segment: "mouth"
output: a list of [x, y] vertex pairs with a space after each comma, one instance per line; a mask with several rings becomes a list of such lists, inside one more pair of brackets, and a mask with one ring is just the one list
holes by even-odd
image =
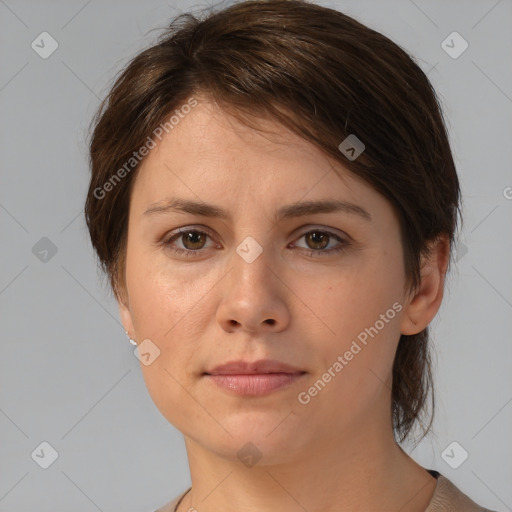
[[253, 362], [243, 361], [233, 361], [217, 366], [206, 372], [202, 375], [222, 389], [233, 394], [245, 396], [259, 396], [266, 395], [274, 391], [287, 387], [301, 379], [307, 372], [291, 365], [275, 360], [266, 359]]
[[203, 374], [206, 378], [221, 388], [227, 391], [238, 395], [255, 396], [262, 396], [289, 386], [303, 377], [307, 372], [299, 372], [297, 373], [264, 373], [258, 374], [254, 373], [248, 374]]

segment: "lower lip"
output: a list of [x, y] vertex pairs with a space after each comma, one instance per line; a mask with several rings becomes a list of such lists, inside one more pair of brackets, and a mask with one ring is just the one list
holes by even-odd
[[291, 384], [301, 378], [305, 373], [290, 374], [286, 373], [273, 373], [271, 374], [242, 374], [204, 375], [219, 386], [241, 395], [259, 396], [267, 394], [275, 390]]

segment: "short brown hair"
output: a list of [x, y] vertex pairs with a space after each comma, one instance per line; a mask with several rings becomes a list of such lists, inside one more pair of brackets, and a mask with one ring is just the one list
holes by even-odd
[[[406, 287], [415, 290], [420, 282], [420, 257], [428, 254], [428, 243], [445, 234], [453, 246], [460, 207], [459, 183], [438, 98], [426, 75], [407, 53], [391, 40], [341, 12], [300, 0], [255, 0], [238, 3], [217, 12], [211, 12], [201, 19], [190, 13], [177, 16], [156, 43], [140, 53], [122, 70], [93, 120], [90, 147], [91, 180], [85, 206], [85, 213], [92, 243], [117, 299], [124, 300], [125, 286], [124, 269], [130, 194], [139, 163], [132, 156], [171, 113], [193, 95], [206, 95], [251, 127], [251, 119], [270, 117], [317, 146], [388, 199], [399, 217], [404, 254]], [[418, 334], [401, 336], [393, 365], [392, 416], [395, 435], [403, 442], [423, 413], [429, 391], [432, 398], [432, 415], [422, 437], [429, 431], [433, 420], [434, 400], [428, 327]], [[351, 133], [364, 143], [365, 149], [360, 157], [350, 161], [337, 146]], [[115, 171], [125, 169], [120, 180], [113, 182]]]

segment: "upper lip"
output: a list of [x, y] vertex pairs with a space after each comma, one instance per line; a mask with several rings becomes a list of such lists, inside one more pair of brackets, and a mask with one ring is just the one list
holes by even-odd
[[218, 365], [204, 373], [212, 375], [233, 374], [256, 374], [279, 373], [287, 373], [292, 374], [301, 373], [305, 373], [303, 370], [276, 360], [266, 359], [251, 362], [240, 360], [234, 361], [230, 361], [224, 364]]

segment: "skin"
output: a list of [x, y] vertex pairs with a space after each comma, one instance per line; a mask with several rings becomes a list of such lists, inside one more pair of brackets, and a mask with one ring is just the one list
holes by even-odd
[[[126, 264], [125, 299], [118, 298], [123, 326], [137, 343], [148, 338], [160, 349], [160, 356], [141, 368], [150, 395], [165, 418], [184, 434], [193, 488], [182, 501], [178, 510], [219, 511], [382, 511], [423, 512], [430, 501], [437, 481], [400, 448], [393, 436], [390, 410], [392, 366], [400, 334], [414, 334], [426, 328], [441, 305], [448, 255], [446, 238], [432, 246], [432, 257], [423, 261], [421, 287], [407, 294], [398, 220], [389, 201], [312, 145], [270, 120], [259, 120], [266, 133], [246, 127], [206, 99], [197, 97], [200, 103], [169, 132], [143, 162], [133, 188], [130, 204]], [[202, 374], [214, 365], [237, 359], [253, 360], [272, 357], [308, 372], [298, 381], [262, 397], [237, 396], [216, 386]], [[360, 332], [373, 325], [396, 301], [403, 307], [306, 406], [298, 402], [298, 394], [309, 389], [350, 346]], [[292, 202], [319, 199], [344, 199], [365, 208], [372, 216], [372, 222], [346, 212], [322, 213], [272, 222], [273, 211]], [[151, 205], [172, 196], [211, 203], [229, 209], [230, 221], [176, 212], [143, 215]], [[182, 235], [174, 238], [174, 247], [196, 252], [191, 259], [175, 253], [160, 243], [181, 228], [205, 230], [209, 234], [191, 241]], [[250, 235], [264, 251], [250, 264], [235, 250]], [[236, 454], [249, 441], [261, 452], [261, 458], [252, 468], [243, 464]], [[331, 236], [322, 243], [306, 234], [315, 231], [328, 230], [350, 242], [341, 253], [327, 253], [340, 244]]]

